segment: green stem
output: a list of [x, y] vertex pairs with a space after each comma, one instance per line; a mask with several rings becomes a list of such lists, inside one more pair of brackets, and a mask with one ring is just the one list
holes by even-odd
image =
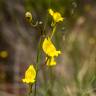
[[52, 33], [50, 37], [52, 39], [53, 36], [56, 30], [56, 23], [53, 28]]
[[53, 96], [53, 94], [52, 90], [54, 86], [54, 81], [53, 83], [54, 79], [53, 81], [54, 78], [53, 73], [53, 68], [49, 68], [49, 72], [50, 80], [50, 87], [49, 92], [49, 96]]
[[36, 96], [37, 90], [37, 85], [36, 87], [37, 83], [37, 79], [38, 71], [38, 67], [40, 60], [40, 51], [42, 42], [42, 38], [40, 36], [40, 40], [38, 46], [37, 52], [36, 65], [36, 80], [35, 85], [34, 96]]
[[31, 26], [33, 27], [37, 27], [38, 25], [38, 21], [37, 21], [33, 24], [31, 21]]
[[32, 94], [32, 84], [29, 84], [29, 96]]

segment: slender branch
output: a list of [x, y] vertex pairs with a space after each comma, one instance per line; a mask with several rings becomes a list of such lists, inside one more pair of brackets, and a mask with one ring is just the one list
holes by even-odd
[[32, 91], [32, 84], [29, 84], [29, 96], [31, 95]]
[[35, 85], [34, 96], [36, 96], [37, 90], [37, 80], [38, 72], [38, 68], [40, 56], [40, 51], [42, 42], [41, 38], [42, 39], [40, 36], [40, 40], [38, 46], [37, 52], [36, 65], [36, 80]]
[[37, 27], [38, 25], [38, 21], [36, 21], [34, 25], [31, 21], [31, 26], [33, 27]]
[[53, 36], [56, 30], [56, 23], [53, 27], [52, 33], [50, 37], [52, 39]]

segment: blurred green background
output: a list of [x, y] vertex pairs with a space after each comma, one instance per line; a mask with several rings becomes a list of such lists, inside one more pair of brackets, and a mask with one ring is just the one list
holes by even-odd
[[[57, 30], [53, 39], [57, 49], [61, 49], [62, 53], [57, 60], [57, 64], [56, 67], [52, 68], [52, 75], [47, 68], [43, 69], [39, 72], [38, 82], [37, 86], [38, 90], [37, 96], [92, 96], [96, 96], [96, 0], [36, 0], [0, 0], [0, 96], [26, 96], [26, 95], [28, 91], [28, 87], [25, 83], [24, 85], [21, 80], [24, 76], [25, 71], [29, 64], [35, 64], [36, 58], [37, 48], [40, 37], [40, 32], [45, 29], [46, 32], [49, 32], [51, 28], [51, 19], [49, 15], [48, 14], [48, 9], [51, 8], [56, 11], [60, 12], [64, 18], [64, 20], [62, 23], [58, 23]], [[33, 21], [40, 21], [43, 23], [37, 28], [33, 28], [27, 21], [26, 23], [25, 14], [28, 10], [29, 11], [31, 12], [33, 17]]]

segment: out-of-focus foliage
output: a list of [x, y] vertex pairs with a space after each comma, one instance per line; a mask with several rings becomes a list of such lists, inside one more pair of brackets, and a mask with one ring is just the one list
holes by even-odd
[[[51, 8], [61, 13], [64, 18], [64, 20], [63, 24], [59, 23], [57, 27], [57, 31], [56, 31], [54, 39], [56, 45], [56, 49], [61, 48], [62, 51], [61, 56], [57, 62], [58, 62], [57, 66], [53, 70], [52, 74], [50, 74], [48, 69], [41, 68], [40, 72], [40, 76], [38, 78], [38, 96], [95, 96], [96, 94], [96, 40], [96, 0], [36, 0], [0, 0], [0, 54], [3, 50], [4, 51], [8, 52], [8, 57], [4, 58], [0, 55], [0, 89], [8, 92], [16, 94], [16, 96], [22, 95], [26, 94], [26, 86], [22, 84], [21, 80], [24, 75], [25, 70], [28, 65], [28, 64], [33, 63], [33, 65], [36, 60], [36, 52], [39, 39], [40, 35], [40, 31], [44, 30], [48, 32], [51, 28], [51, 24], [50, 23], [51, 19], [49, 15], [48, 14], [48, 8]], [[26, 11], [30, 11], [31, 12], [33, 17], [33, 21], [34, 21], [38, 20], [44, 22], [37, 28], [33, 28], [26, 20], [24, 16]], [[49, 77], [53, 77], [50, 80]], [[46, 78], [46, 74], [48, 75]]]

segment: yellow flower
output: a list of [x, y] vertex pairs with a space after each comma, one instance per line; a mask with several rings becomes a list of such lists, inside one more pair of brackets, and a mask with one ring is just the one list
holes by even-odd
[[46, 54], [47, 55], [51, 57], [58, 56], [61, 52], [62, 51], [57, 51], [55, 47], [51, 41], [50, 38], [45, 38], [43, 42], [42, 49], [43, 47], [43, 50]]
[[32, 14], [30, 12], [26, 12], [25, 15], [25, 17], [29, 23], [30, 22], [32, 21]]
[[56, 22], [63, 21], [64, 18], [63, 18], [59, 12], [55, 12], [51, 9], [48, 10], [50, 15], [52, 16], [54, 21]]
[[36, 72], [33, 66], [34, 65], [30, 65], [28, 69], [26, 70], [25, 74], [25, 78], [21, 80], [25, 83], [34, 83], [35, 82]]
[[48, 59], [46, 64], [49, 66], [55, 66], [56, 64], [56, 60], [55, 62], [54, 57], [48, 58], [49, 57], [45, 58]]

